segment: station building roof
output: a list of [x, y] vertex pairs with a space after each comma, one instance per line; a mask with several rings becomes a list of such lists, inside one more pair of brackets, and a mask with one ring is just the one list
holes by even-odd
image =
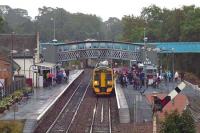
[[[165, 112], [170, 113], [172, 111], [176, 110], [180, 113], [182, 113], [182, 112], [186, 107], [189, 104], [188, 99], [185, 95], [181, 94], [178, 94], [177, 96], [164, 107], [162, 112], [158, 112], [158, 117], [162, 120], [163, 120], [165, 116]], [[146, 97], [150, 105], [151, 104], [153, 103], [153, 99], [152, 96], [156, 94], [147, 94]], [[157, 97], [160, 97], [158, 98], [162, 99], [166, 96], [168, 95], [166, 94], [162, 94], [158, 93], [157, 95], [156, 93]]]

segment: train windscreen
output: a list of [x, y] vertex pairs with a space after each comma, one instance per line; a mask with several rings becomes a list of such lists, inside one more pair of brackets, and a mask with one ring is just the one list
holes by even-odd
[[112, 76], [111, 72], [108, 71], [107, 74], [107, 80], [112, 80]]
[[97, 82], [100, 78], [100, 72], [96, 71], [94, 75], [94, 80], [97, 80]]

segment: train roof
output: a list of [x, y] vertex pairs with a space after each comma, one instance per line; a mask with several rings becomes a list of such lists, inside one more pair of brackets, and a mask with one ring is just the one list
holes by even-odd
[[95, 68], [95, 70], [108, 69], [113, 69], [107, 66], [99, 66]]

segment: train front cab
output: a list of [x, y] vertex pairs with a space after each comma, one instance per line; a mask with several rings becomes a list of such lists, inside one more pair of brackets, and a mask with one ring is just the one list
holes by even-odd
[[113, 73], [112, 69], [105, 69], [101, 70], [98, 69], [94, 70], [93, 77], [93, 90], [96, 95], [109, 95], [114, 92], [114, 88], [113, 88], [114, 86]]

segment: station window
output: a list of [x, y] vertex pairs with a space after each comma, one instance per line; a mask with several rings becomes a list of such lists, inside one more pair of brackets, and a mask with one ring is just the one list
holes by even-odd
[[78, 49], [84, 49], [84, 44], [78, 44]]
[[122, 48], [122, 50], [128, 50], [128, 45], [125, 44], [121, 46]]
[[70, 50], [76, 50], [77, 48], [77, 46], [75, 45], [71, 45], [70, 48]]
[[106, 44], [104, 43], [100, 43], [100, 48], [106, 48]]
[[92, 46], [92, 48], [99, 48], [99, 43], [93, 43]]
[[114, 49], [121, 49], [121, 45], [119, 44], [115, 44], [114, 47]]
[[108, 48], [112, 49], [113, 47], [112, 43], [108, 43], [107, 45], [107, 49]]
[[[129, 45], [129, 50], [131, 51], [135, 51], [136, 50], [136, 46], [133, 45]], [[138, 46], [138, 48], [139, 48], [139, 47]]]
[[87, 43], [85, 44], [87, 49], [90, 49], [91, 47], [91, 43]]
[[69, 47], [68, 46], [64, 46], [64, 49], [63, 47], [64, 51], [68, 51], [69, 49]]

